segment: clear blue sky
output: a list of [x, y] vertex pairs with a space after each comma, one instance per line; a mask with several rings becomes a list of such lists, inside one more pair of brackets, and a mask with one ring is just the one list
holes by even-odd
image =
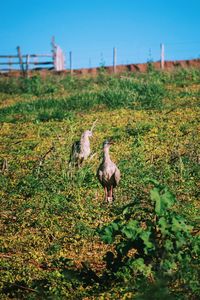
[[74, 68], [83, 67], [98, 66], [102, 62], [108, 65], [112, 65], [112, 52], [113, 46], [117, 48], [117, 64], [144, 62], [150, 59], [155, 61], [159, 59], [160, 44], [162, 41], [165, 45], [165, 55], [167, 60], [176, 59], [181, 59], [196, 58], [200, 57], [200, 0], [159, 0], [70, 0], [20, 0], [2, 0], [0, 8], [0, 54], [15, 54], [17, 45], [21, 46], [23, 54], [48, 53], [51, 51], [51, 38], [54, 34], [57, 42], [66, 54], [67, 60], [69, 51], [73, 52], [73, 64]]

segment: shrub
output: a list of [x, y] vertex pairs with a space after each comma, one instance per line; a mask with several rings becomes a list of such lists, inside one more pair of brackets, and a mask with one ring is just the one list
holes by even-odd
[[158, 278], [163, 278], [167, 281], [172, 282], [177, 280], [184, 288], [187, 283], [187, 292], [191, 294], [197, 294], [198, 290], [198, 280], [196, 268], [197, 264], [197, 255], [199, 250], [197, 242], [197, 238], [191, 235], [192, 226], [186, 224], [186, 220], [172, 209], [176, 200], [174, 196], [165, 186], [161, 186], [158, 182], [152, 181], [155, 186], [150, 192], [150, 202], [145, 205], [140, 203], [140, 208], [134, 202], [125, 207], [121, 215], [115, 221], [101, 229], [100, 234], [103, 241], [110, 244], [114, 244], [116, 254], [113, 252], [108, 252], [105, 259], [107, 264], [107, 269], [108, 273], [112, 278], [116, 278], [121, 281], [130, 282], [142, 282], [142, 278], [147, 278], [154, 281]]

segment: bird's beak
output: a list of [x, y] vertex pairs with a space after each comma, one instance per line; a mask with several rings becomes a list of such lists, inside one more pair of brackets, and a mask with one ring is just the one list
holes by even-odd
[[114, 140], [110, 140], [109, 143], [109, 145], [113, 145], [114, 144]]
[[94, 129], [98, 120], [97, 118], [93, 123], [90, 130], [92, 133]]

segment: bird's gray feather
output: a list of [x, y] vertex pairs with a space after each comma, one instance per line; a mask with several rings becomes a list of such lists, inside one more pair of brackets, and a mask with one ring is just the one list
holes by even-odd
[[88, 130], [86, 130], [82, 135], [80, 141], [77, 141], [73, 143], [71, 152], [70, 157], [69, 163], [73, 163], [77, 166], [81, 166], [82, 162], [87, 159], [90, 154], [91, 150], [90, 149], [90, 143], [89, 139], [92, 135], [92, 132]]
[[99, 180], [103, 187], [107, 187], [108, 188], [111, 186], [116, 187], [120, 180], [120, 172], [116, 165], [111, 161], [108, 163], [103, 162], [99, 167], [98, 171], [97, 172], [97, 176]]

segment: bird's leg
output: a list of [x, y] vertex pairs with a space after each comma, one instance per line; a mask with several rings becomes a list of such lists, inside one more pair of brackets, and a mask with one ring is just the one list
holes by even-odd
[[108, 193], [108, 202], [111, 203], [112, 203], [112, 191], [113, 187], [111, 186]]
[[113, 186], [112, 188], [112, 200], [114, 201], [115, 200], [115, 196]]
[[113, 186], [111, 186], [111, 192], [112, 202], [114, 198], [113, 191]]
[[112, 203], [113, 200], [113, 186], [111, 186], [110, 191], [110, 199]]
[[105, 196], [105, 200], [107, 203], [108, 199], [108, 192], [106, 187], [104, 187]]

